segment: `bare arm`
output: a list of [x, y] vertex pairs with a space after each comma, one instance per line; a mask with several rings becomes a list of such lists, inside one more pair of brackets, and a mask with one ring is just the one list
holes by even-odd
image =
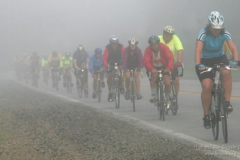
[[232, 53], [233, 59], [233, 61], [238, 61], [238, 53], [237, 48], [234, 43], [232, 39], [228, 41], [227, 42], [227, 43]]
[[184, 50], [178, 50], [177, 53], [177, 62], [178, 62], [182, 63], [183, 51]]
[[204, 43], [201, 41], [196, 41], [195, 50], [195, 63], [196, 65], [200, 64], [201, 60], [201, 56], [203, 45]]
[[78, 69], [79, 67], [77, 65], [77, 60], [75, 59], [74, 58], [73, 63], [75, 68]]

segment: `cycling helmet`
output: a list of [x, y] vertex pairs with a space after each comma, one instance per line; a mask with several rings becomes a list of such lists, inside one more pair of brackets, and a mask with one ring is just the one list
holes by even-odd
[[118, 37], [114, 35], [112, 35], [109, 40], [111, 44], [112, 43], [118, 43], [119, 41]]
[[161, 42], [160, 41], [159, 37], [154, 35], [150, 37], [149, 36], [148, 43], [151, 45], [157, 43]]
[[128, 40], [129, 45], [137, 45], [138, 44], [138, 40], [135, 38], [133, 37]]
[[164, 29], [164, 33], [171, 34], [171, 35], [175, 34], [175, 29], [171, 26], [166, 26]]
[[66, 51], [65, 54], [66, 57], [69, 57], [71, 55], [69, 51]]
[[224, 25], [224, 18], [218, 11], [215, 11], [211, 12], [211, 13], [208, 19], [209, 21], [209, 26], [210, 24], [212, 28], [216, 29], [220, 29], [224, 28], [223, 23]]
[[96, 53], [94, 54], [99, 53], [101, 54], [102, 53], [102, 49], [100, 48], [96, 48], [94, 52]]

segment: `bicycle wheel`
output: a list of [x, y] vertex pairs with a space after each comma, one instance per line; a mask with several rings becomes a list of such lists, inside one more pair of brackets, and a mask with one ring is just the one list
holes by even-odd
[[173, 115], [176, 115], [177, 114], [178, 106], [178, 100], [175, 86], [176, 85], [172, 84], [172, 89], [173, 97], [170, 99], [171, 103], [171, 110]]
[[99, 80], [97, 85], [98, 87], [97, 93], [98, 101], [99, 102], [101, 102], [101, 81]]
[[227, 121], [226, 106], [226, 102], [224, 94], [224, 90], [223, 92], [222, 90], [220, 98], [220, 104], [219, 102], [220, 106], [220, 113], [222, 124], [222, 128], [224, 140], [225, 143], [229, 142], [228, 141], [228, 134], [227, 125]]
[[164, 105], [165, 107], [163, 96], [163, 87], [160, 83], [159, 81], [158, 86], [158, 102], [157, 102], [159, 106], [159, 109], [160, 119], [162, 119], [164, 122], [165, 118], [165, 109]]
[[218, 140], [219, 130], [219, 111], [218, 107], [215, 106], [216, 102], [215, 104], [217, 98], [213, 92], [212, 94], [210, 106], [210, 109], [211, 123], [212, 130], [213, 136], [215, 140]]
[[118, 110], [119, 108], [119, 103], [120, 93], [118, 85], [119, 84], [119, 80], [117, 78], [115, 81], [114, 88], [113, 97], [115, 102], [115, 106]]
[[135, 85], [133, 81], [131, 83], [131, 87], [132, 93], [131, 98], [133, 105], [133, 110], [135, 113], [135, 89], [134, 85]]

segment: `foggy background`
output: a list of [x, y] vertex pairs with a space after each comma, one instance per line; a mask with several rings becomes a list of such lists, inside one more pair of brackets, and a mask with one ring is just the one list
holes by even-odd
[[99, 47], [103, 49], [109, 43], [108, 39], [113, 34], [118, 36], [122, 44], [126, 47], [127, 41], [130, 37], [135, 37], [139, 39], [139, 45], [143, 53], [148, 44], [147, 41], [151, 35], [161, 35], [164, 27], [171, 24], [175, 29], [184, 46], [184, 56], [183, 61], [186, 68], [185, 77], [190, 78], [196, 78], [194, 67], [194, 52], [195, 42], [199, 31], [206, 26], [208, 17], [211, 11], [217, 10], [224, 16], [226, 29], [230, 31], [237, 47], [239, 52], [240, 44], [239, 32], [240, 25], [238, 16], [239, 12], [240, 0], [145, 0], [57, 0], [0, 0], [0, 56], [0, 67], [3, 68], [9, 67], [15, 54], [23, 55], [25, 53], [31, 55], [35, 50], [40, 56], [45, 53], [50, 54], [53, 50], [57, 50], [61, 54], [68, 50], [74, 52], [79, 44], [83, 44], [86, 50], [89, 54], [93, 53], [94, 48]]

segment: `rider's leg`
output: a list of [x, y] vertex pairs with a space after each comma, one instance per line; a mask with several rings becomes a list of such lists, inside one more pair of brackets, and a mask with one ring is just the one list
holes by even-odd
[[205, 78], [207, 79], [203, 79], [201, 83], [202, 87], [201, 99], [203, 108], [204, 115], [209, 115], [209, 107], [211, 102], [211, 98], [212, 84], [212, 80], [209, 78]]
[[230, 101], [231, 94], [232, 90], [232, 80], [231, 71], [229, 70], [224, 69], [222, 70], [221, 71], [221, 72], [223, 80], [223, 87], [225, 91], [225, 95], [226, 101]]
[[110, 73], [108, 73], [107, 83], [108, 87], [109, 93], [111, 93], [112, 79], [112, 74]]
[[137, 94], [140, 94], [140, 81], [139, 72], [137, 71], [135, 71], [134, 74], [135, 79], [136, 87]]
[[223, 69], [222, 71], [221, 69], [221, 72], [223, 80], [223, 87], [225, 91], [226, 105], [226, 106], [228, 109], [228, 111], [229, 113], [233, 111], [233, 108], [230, 102], [231, 95], [232, 89], [232, 79], [230, 70]]
[[125, 74], [125, 82], [126, 88], [126, 92], [129, 92], [130, 78], [130, 72], [128, 70]]
[[150, 86], [151, 87], [152, 97], [154, 95], [155, 97], [156, 91], [156, 85], [157, 77], [157, 73], [151, 73], [151, 77]]
[[164, 80], [165, 88], [165, 92], [166, 100], [169, 100], [169, 98], [171, 91], [171, 83], [169, 75], [164, 75]]
[[96, 92], [97, 88], [97, 80], [98, 78], [96, 74], [94, 74], [93, 77], [93, 91]]

